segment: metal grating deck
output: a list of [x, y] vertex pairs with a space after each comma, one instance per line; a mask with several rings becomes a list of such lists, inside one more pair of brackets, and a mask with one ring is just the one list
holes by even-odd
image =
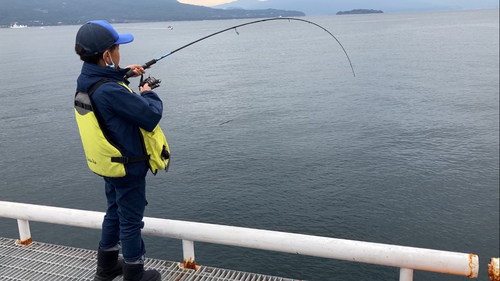
[[[96, 251], [43, 243], [35, 242], [28, 246], [20, 246], [15, 244], [15, 239], [0, 238], [0, 280], [5, 281], [74, 281], [78, 280], [93, 281], [96, 264]], [[181, 269], [178, 262], [172, 262], [147, 258], [145, 262], [145, 268], [153, 268], [159, 271], [162, 275], [162, 281], [299, 281], [291, 279], [269, 276], [223, 269], [202, 266], [197, 271], [191, 270]], [[122, 281], [122, 277], [120, 276], [113, 281]]]

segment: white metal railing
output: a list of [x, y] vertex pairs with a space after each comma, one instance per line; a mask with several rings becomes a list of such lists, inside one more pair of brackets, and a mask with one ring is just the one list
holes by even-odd
[[[181, 239], [183, 243], [184, 261], [194, 263], [194, 241], [243, 247], [335, 259], [395, 267], [400, 267], [400, 281], [413, 281], [413, 270], [428, 271], [465, 276], [472, 278], [477, 278], [479, 269], [478, 255], [428, 249], [358, 241], [306, 235], [229, 226], [146, 217], [142, 220], [146, 223], [142, 233], [146, 235]], [[20, 242], [32, 240], [29, 228], [29, 221], [34, 221], [97, 229], [101, 229], [104, 213], [100, 212], [0, 201], [0, 217], [17, 219], [20, 233]]]

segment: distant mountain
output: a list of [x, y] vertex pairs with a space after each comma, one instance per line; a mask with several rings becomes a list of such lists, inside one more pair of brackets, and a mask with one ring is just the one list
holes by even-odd
[[345, 11], [340, 11], [336, 13], [336, 15], [340, 15], [355, 14], [366, 14], [379, 13], [383, 13], [383, 11], [382, 10], [364, 9], [353, 9], [355, 10]]
[[269, 0], [265, 1], [253, 0], [238, 0], [230, 3], [214, 6], [216, 8], [220, 8], [225, 9], [231, 7], [237, 7], [247, 9], [264, 9], [271, 8], [289, 10], [298, 10], [304, 12], [307, 16], [322, 15], [333, 15], [340, 11], [359, 9], [371, 9], [382, 10], [385, 12], [399, 12], [420, 11], [443, 10], [469, 9], [484, 8], [498, 8], [498, 0], [434, 0], [432, 5], [428, 0], [416, 1], [410, 0], [406, 1], [402, 0]]
[[7, 26], [15, 23], [32, 26], [37, 25], [80, 24], [93, 19], [103, 19], [112, 22], [131, 22], [164, 21], [206, 20], [248, 18], [263, 18], [283, 16], [304, 16], [304, 12], [296, 11], [288, 11], [275, 9], [253, 10], [236, 9], [226, 10], [179, 3], [175, 0], [108, 0], [104, 1], [99, 0], [0, 0], [0, 26]]

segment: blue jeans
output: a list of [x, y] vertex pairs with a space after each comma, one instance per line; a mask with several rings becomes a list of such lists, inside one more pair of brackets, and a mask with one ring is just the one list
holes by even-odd
[[123, 258], [127, 262], [135, 262], [141, 259], [145, 253], [145, 246], [141, 236], [141, 230], [144, 226], [143, 218], [145, 209], [147, 204], [145, 190], [146, 184], [145, 177], [140, 177], [108, 178], [104, 177], [107, 202], [108, 207], [102, 225], [101, 242], [100, 240], [99, 247], [104, 250], [112, 248], [121, 242]]

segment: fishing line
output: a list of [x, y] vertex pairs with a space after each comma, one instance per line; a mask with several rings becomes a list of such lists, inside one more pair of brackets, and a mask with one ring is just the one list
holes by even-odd
[[[155, 59], [153, 59], [145, 63], [145, 64], [141, 66], [145, 69], [149, 67], [162, 59], [171, 55], [196, 43], [227, 31], [233, 30], [234, 29], [239, 36], [237, 28], [248, 25], [270, 21], [279, 20], [298, 21], [307, 23], [311, 24], [320, 28], [326, 32], [334, 38], [340, 46], [345, 54], [349, 62], [353, 74], [355, 77], [355, 73], [350, 59], [345, 49], [338, 39], [329, 31], [325, 28], [313, 22], [306, 20], [297, 18], [285, 17], [279, 17], [277, 18], [270, 18], [258, 20], [230, 27], [220, 31], [211, 34], [201, 38], [183, 46]], [[126, 77], [130, 77], [134, 74], [132, 70], [126, 73]]]

